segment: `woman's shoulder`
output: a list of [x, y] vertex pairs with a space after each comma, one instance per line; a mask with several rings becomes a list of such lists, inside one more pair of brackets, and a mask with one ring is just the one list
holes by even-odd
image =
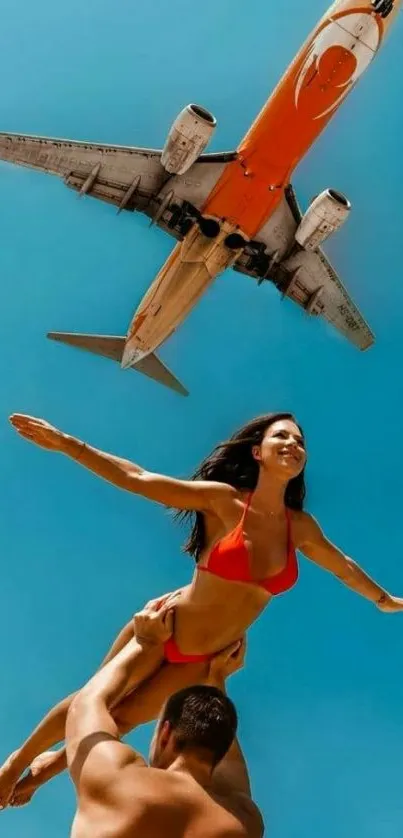
[[320, 530], [319, 524], [313, 516], [308, 512], [304, 510], [295, 510], [289, 509], [291, 520], [294, 540], [296, 543], [300, 543], [308, 537], [314, 537]]
[[210, 500], [209, 509], [205, 512], [207, 518], [209, 513], [214, 517], [216, 516], [221, 519], [224, 514], [226, 516], [229, 510], [242, 499], [242, 493], [228, 483], [212, 481], [206, 481], [205, 484]]

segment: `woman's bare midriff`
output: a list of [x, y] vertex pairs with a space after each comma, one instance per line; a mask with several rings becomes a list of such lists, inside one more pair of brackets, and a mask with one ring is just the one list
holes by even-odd
[[[175, 621], [174, 638], [181, 652], [185, 654], [211, 654], [219, 651], [241, 638], [246, 631], [258, 617], [272, 597], [265, 589], [257, 584], [227, 580], [212, 573], [200, 571], [196, 568], [192, 582], [175, 605]], [[248, 532], [244, 532], [244, 541], [250, 555], [250, 569], [254, 578], [264, 578], [280, 571], [287, 553], [287, 524], [285, 516], [262, 522], [261, 512], [255, 512], [252, 504], [248, 512], [247, 528]], [[199, 559], [201, 565], [205, 567], [211, 551], [218, 542], [238, 525], [247, 497], [245, 492], [240, 503], [231, 503], [220, 520], [216, 515], [205, 515], [206, 545]]]
[[210, 654], [221, 650], [242, 637], [245, 632], [259, 615], [271, 599], [271, 595], [257, 585], [225, 580], [209, 573], [203, 573], [196, 570], [191, 584], [186, 589], [175, 607], [175, 627], [174, 636], [181, 652], [188, 654]]

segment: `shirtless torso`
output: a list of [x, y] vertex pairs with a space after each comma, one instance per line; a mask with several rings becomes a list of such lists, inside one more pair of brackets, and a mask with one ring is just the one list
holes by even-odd
[[[247, 766], [235, 734], [236, 710], [225, 695], [225, 678], [243, 664], [244, 649], [236, 644], [213, 658], [209, 665], [208, 685], [191, 687], [174, 695], [170, 701], [175, 703], [175, 710], [163, 710], [154, 735], [150, 753], [151, 766], [132, 748], [120, 741], [116, 724], [108, 708], [134, 683], [133, 671], [142, 679], [150, 669], [150, 656], [160, 655], [156, 633], [165, 630], [165, 618], [157, 614], [154, 621], [149, 614], [144, 636], [150, 641], [150, 632], [154, 632], [154, 643], [147, 648], [135, 638], [83, 688], [72, 703], [67, 717], [66, 740], [69, 772], [76, 787], [78, 805], [71, 838], [143, 838], [237, 838], [261, 838], [264, 828], [259, 809], [252, 800]], [[223, 751], [212, 752], [224, 743]]]
[[261, 838], [263, 831], [261, 816], [256, 806], [246, 795], [234, 792], [221, 792], [203, 788], [189, 774], [174, 770], [167, 771], [139, 766], [132, 750], [126, 746], [114, 744], [124, 752], [113, 769], [108, 771], [108, 780], [103, 787], [88, 788], [80, 794], [79, 808], [74, 823], [71, 838], [111, 838], [161, 838], [162, 833], [166, 838]]

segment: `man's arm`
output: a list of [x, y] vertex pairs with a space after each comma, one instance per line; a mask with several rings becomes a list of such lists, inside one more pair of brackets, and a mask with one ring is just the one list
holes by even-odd
[[248, 768], [238, 738], [236, 738], [230, 748], [223, 760], [219, 764], [214, 771], [213, 778], [214, 790], [218, 792], [224, 792], [239, 793], [245, 795], [250, 798], [252, 797]]
[[[257, 806], [253, 801], [247, 764], [238, 739], [236, 737], [227, 753], [214, 770], [212, 782], [212, 792], [227, 801], [233, 812], [239, 815], [244, 822], [248, 822], [248, 833], [251, 838], [261, 838], [264, 833], [264, 825], [261, 813]], [[228, 676], [242, 667], [245, 653], [245, 640], [241, 644], [233, 646], [213, 658], [211, 662], [207, 683], [218, 688], [226, 694], [225, 680]]]
[[157, 670], [163, 658], [163, 641], [172, 633], [172, 612], [162, 610], [153, 616], [153, 625], [154, 637], [152, 642], [148, 636], [140, 641], [134, 638], [108, 663], [98, 672], [80, 692], [74, 700], [68, 714], [66, 728], [66, 744], [68, 768], [79, 793], [92, 794], [110, 780], [111, 774], [129, 762], [145, 765], [144, 760], [131, 748], [119, 742], [118, 730], [110, 711], [122, 698]]
[[[228, 752], [215, 769], [213, 775], [213, 784], [214, 790], [218, 793], [240, 793], [251, 798], [251, 789], [248, 768], [238, 738], [235, 738]], [[207, 683], [212, 686], [215, 686], [226, 694], [225, 677], [221, 672], [210, 672]]]

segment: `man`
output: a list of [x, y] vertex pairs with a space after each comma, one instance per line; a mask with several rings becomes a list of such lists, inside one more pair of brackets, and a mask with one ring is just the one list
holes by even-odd
[[[110, 711], [140, 679], [146, 677], [153, 659], [161, 655], [161, 645], [172, 632], [172, 611], [142, 612], [135, 618], [136, 638], [130, 641], [120, 653], [91, 679], [74, 700], [67, 717], [66, 738], [68, 768], [77, 791], [78, 808], [73, 827], [72, 838], [166, 838], [261, 838], [263, 831], [262, 817], [252, 800], [247, 769], [240, 747], [236, 740], [237, 715], [233, 704], [225, 694], [225, 677], [241, 667], [243, 660], [243, 647], [238, 644], [219, 654], [211, 662], [208, 683], [187, 688], [173, 695], [166, 704], [157, 724], [150, 751], [150, 768], [135, 750], [120, 742], [117, 726]], [[136, 661], [136, 683], [131, 675]]]

